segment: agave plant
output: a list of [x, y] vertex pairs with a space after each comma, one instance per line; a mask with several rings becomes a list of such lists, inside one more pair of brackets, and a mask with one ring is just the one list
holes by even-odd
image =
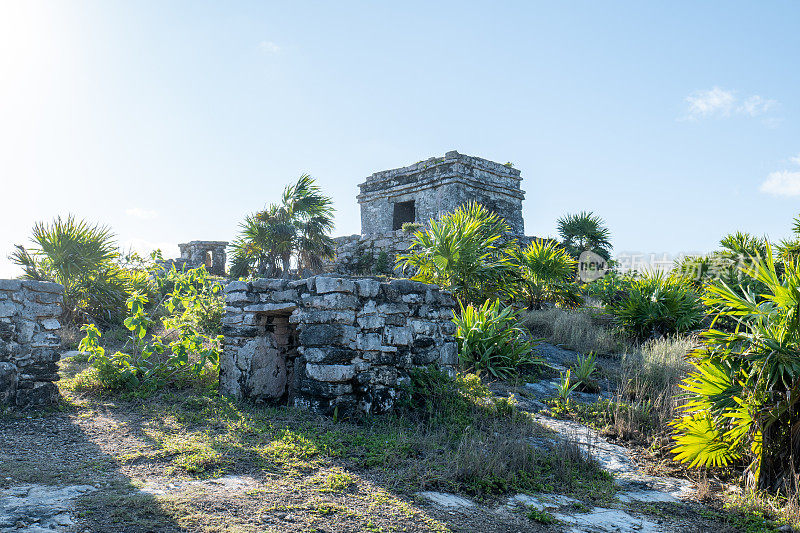
[[333, 227], [333, 209], [331, 199], [324, 195], [309, 175], [303, 174], [296, 183], [285, 188], [280, 204], [271, 204], [264, 210], [247, 217], [241, 225], [240, 235], [232, 245], [231, 276], [250, 276], [277, 277], [287, 274], [295, 264], [298, 269], [321, 270], [325, 259], [333, 258], [335, 251], [334, 244], [329, 234]]
[[472, 305], [461, 305], [460, 314], [454, 316], [453, 321], [456, 325], [456, 336], [459, 346], [459, 358], [463, 366], [468, 370], [480, 374], [485, 372], [497, 378], [504, 379], [516, 374], [521, 366], [526, 365], [540, 364], [542, 360], [533, 354], [533, 344], [526, 339], [526, 334], [519, 324], [516, 311], [510, 307], [502, 307], [499, 300], [487, 300], [483, 305], [476, 307]]
[[684, 277], [667, 275], [662, 272], [647, 272], [639, 278], [632, 280], [630, 284], [620, 296], [606, 306], [607, 311], [613, 316], [617, 324], [634, 337], [642, 338], [663, 336], [667, 334], [685, 332], [697, 327], [706, 315], [701, 301], [690, 281]]
[[513, 244], [503, 238], [510, 230], [503, 220], [480, 204], [474, 202], [462, 206], [438, 220], [430, 220], [427, 230], [416, 232], [411, 245], [406, 254], [398, 256], [397, 261], [404, 272], [411, 271], [414, 280], [436, 284], [453, 292], [461, 301], [469, 303], [483, 302], [488, 296], [506, 293], [516, 279], [517, 273], [510, 256]]
[[789, 257], [782, 262], [782, 275], [777, 271], [771, 247], [766, 245], [765, 256], [742, 270], [745, 276], [762, 284], [767, 289], [759, 295], [719, 280], [712, 284], [704, 297], [705, 303], [715, 311], [716, 319], [728, 316], [738, 323], [734, 331], [721, 331], [713, 325], [703, 336], [703, 346], [693, 353], [695, 369], [682, 385], [688, 394], [683, 416], [672, 423], [676, 430], [674, 451], [677, 460], [696, 466], [716, 467], [746, 460], [760, 490], [788, 492], [793, 485], [795, 472], [800, 471], [800, 404], [800, 264]]
[[520, 271], [519, 294], [526, 302], [529, 309], [540, 309], [545, 302], [551, 302], [563, 307], [574, 307], [582, 302], [575, 279], [575, 274], [577, 263], [556, 241], [535, 238], [527, 248], [516, 247], [511, 254]]
[[578, 214], [568, 214], [558, 220], [558, 231], [563, 241], [563, 246], [573, 257], [578, 258], [583, 251], [593, 251], [605, 259], [609, 259], [612, 246], [610, 240], [610, 232], [601, 218], [591, 212], [582, 211]]

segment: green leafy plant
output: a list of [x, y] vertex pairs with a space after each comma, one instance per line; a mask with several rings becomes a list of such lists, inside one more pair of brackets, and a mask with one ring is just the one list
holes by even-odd
[[571, 369], [567, 369], [567, 372], [561, 372], [557, 393], [556, 401], [562, 406], [568, 406], [570, 402], [570, 397], [572, 393], [578, 387], [578, 383], [573, 383], [571, 373]]
[[415, 233], [423, 228], [424, 226], [423, 224], [411, 222], [405, 222], [402, 226], [402, 231], [405, 233]]
[[582, 392], [599, 392], [600, 388], [596, 380], [592, 377], [597, 367], [595, 353], [590, 353], [584, 356], [579, 354], [577, 364], [573, 368], [574, 372], [572, 379], [578, 390]]
[[406, 254], [398, 256], [397, 261], [404, 272], [412, 271], [414, 280], [436, 284], [453, 292], [463, 303], [478, 303], [505, 293], [512, 285], [518, 274], [509, 254], [513, 244], [503, 238], [509, 229], [504, 221], [481, 205], [475, 202], [462, 206], [438, 220], [431, 219], [427, 229], [416, 233]]
[[72, 214], [64, 218], [58, 217], [48, 224], [41, 222], [36, 223], [32, 231], [32, 240], [36, 245], [30, 249], [18, 244], [10, 259], [23, 268], [25, 278], [60, 283], [64, 288], [64, 308], [67, 321], [72, 322], [91, 320], [105, 324], [118, 324], [124, 316], [126, 299], [135, 291], [150, 293], [153, 289], [148, 270], [142, 269], [126, 269], [119, 266], [120, 256], [112, 231], [107, 227], [76, 219]]
[[525, 301], [529, 309], [541, 309], [544, 302], [551, 302], [563, 307], [571, 308], [581, 303], [581, 299], [578, 287], [575, 281], [576, 262], [559, 244], [552, 240], [534, 239], [528, 247], [522, 248], [517, 247], [513, 249], [512, 256], [520, 272], [519, 281], [519, 294]]
[[176, 329], [177, 333], [175, 340], [167, 342], [160, 336], [147, 337], [148, 328], [153, 324], [145, 309], [146, 297], [136, 292], [127, 301], [128, 315], [123, 324], [130, 331], [129, 344], [130, 350], [107, 355], [105, 350], [100, 344], [102, 334], [94, 324], [86, 324], [80, 329], [86, 334], [79, 346], [79, 351], [90, 354], [89, 361], [97, 372], [98, 379], [105, 389], [152, 390], [186, 375], [200, 376], [207, 364], [217, 367], [222, 349], [222, 335], [212, 339], [199, 333], [179, 315], [167, 317], [164, 321], [165, 326]]
[[755, 478], [759, 489], [787, 494], [794, 488], [795, 472], [800, 471], [800, 439], [796, 430], [800, 425], [800, 308], [800, 265], [790, 258], [783, 261], [780, 275], [770, 248], [767, 244], [765, 257], [742, 270], [744, 275], [763, 284], [767, 289], [759, 295], [730, 286], [721, 280], [712, 283], [703, 299], [714, 312], [716, 318], [731, 317], [738, 325], [733, 331], [721, 331], [713, 326], [702, 334], [703, 345], [693, 353], [694, 370], [681, 386], [687, 391], [687, 401], [683, 407], [684, 415], [674, 421], [676, 459], [694, 466], [717, 467], [749, 460], [749, 469]]
[[157, 278], [159, 288], [164, 295], [163, 306], [168, 314], [167, 323], [177, 328], [187, 325], [192, 327], [205, 334], [217, 334], [221, 332], [221, 321], [224, 311], [224, 300], [222, 296], [223, 284], [213, 279], [204, 266], [179, 272], [173, 265], [170, 271]]
[[456, 336], [459, 346], [459, 358], [464, 367], [479, 374], [485, 372], [497, 378], [505, 379], [517, 373], [522, 365], [540, 365], [542, 360], [533, 354], [533, 343], [527, 339], [524, 331], [519, 324], [516, 311], [510, 307], [502, 307], [499, 300], [487, 301], [482, 305], [477, 307], [469, 305], [465, 307], [461, 303], [460, 314], [454, 315], [453, 322], [457, 325]]
[[285, 188], [280, 204], [270, 204], [266, 209], [247, 217], [241, 225], [241, 233], [232, 245], [232, 259], [230, 272], [233, 277], [257, 276], [266, 277], [278, 277], [287, 275], [295, 264], [298, 269], [321, 270], [325, 259], [333, 259], [335, 252], [334, 243], [328, 233], [334, 228], [332, 200], [323, 194], [312, 177], [304, 173], [297, 182]]
[[699, 326], [705, 315], [703, 306], [690, 281], [678, 276], [670, 276], [660, 272], [649, 272], [632, 281], [629, 288], [614, 301], [607, 305], [606, 309], [614, 318], [617, 324], [631, 335], [637, 338], [655, 337], [675, 333], [685, 332]]
[[558, 232], [563, 241], [563, 245], [567, 252], [575, 258], [579, 257], [582, 252], [587, 251], [595, 252], [606, 260], [610, 259], [610, 252], [612, 248], [610, 240], [610, 232], [601, 218], [591, 212], [583, 211], [577, 214], [568, 214], [560, 218], [557, 223], [558, 227]]

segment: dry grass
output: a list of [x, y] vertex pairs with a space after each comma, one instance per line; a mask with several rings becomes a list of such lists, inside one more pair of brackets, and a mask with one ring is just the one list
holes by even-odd
[[681, 403], [681, 391], [678, 385], [692, 367], [685, 357], [695, 346], [695, 339], [675, 336], [651, 340], [623, 355], [621, 372], [617, 396], [622, 400], [616, 408], [617, 412], [614, 418], [617, 431], [623, 435], [639, 433], [646, 437], [666, 432], [669, 421], [674, 418]]
[[598, 319], [594, 318], [592, 310], [567, 310], [559, 308], [523, 312], [522, 321], [534, 337], [544, 338], [547, 342], [583, 353], [593, 352], [597, 354], [606, 355], [615, 354], [624, 351], [627, 345], [623, 337], [612, 329], [600, 324]]

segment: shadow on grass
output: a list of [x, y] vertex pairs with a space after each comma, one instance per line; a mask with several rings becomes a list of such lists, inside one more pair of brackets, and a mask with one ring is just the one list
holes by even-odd
[[8, 527], [21, 529], [41, 527], [43, 531], [61, 531], [70, 527], [69, 521], [75, 520], [80, 531], [126, 532], [153, 531], [173, 532], [184, 531], [156, 498], [142, 492], [119, 469], [115, 457], [104, 452], [96, 442], [96, 436], [89, 435], [77, 425], [70, 414], [51, 409], [41, 411], [15, 410], [0, 417], [0, 484], [6, 497], [0, 519], [0, 529]]

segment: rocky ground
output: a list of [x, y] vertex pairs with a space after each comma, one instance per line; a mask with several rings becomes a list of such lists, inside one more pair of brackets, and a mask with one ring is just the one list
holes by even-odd
[[[438, 491], [405, 492], [393, 486], [388, 477], [351, 467], [346, 460], [326, 462], [309, 457], [303, 464], [281, 469], [251, 461], [228, 460], [215, 449], [204, 447], [196, 442], [174, 438], [186, 430], [169, 423], [170, 405], [151, 406], [148, 400], [90, 400], [72, 397], [63, 411], [7, 413], [0, 417], [0, 532], [113, 531], [297, 531], [337, 532], [360, 531], [560, 531], [607, 532], [736, 531], [744, 529], [717, 511], [694, 502], [695, 488], [686, 480], [643, 475], [627, 449], [606, 441], [599, 433], [573, 422], [537, 415], [539, 422], [562, 436], [531, 444], [540, 447], [564, 446], [565, 440], [598, 461], [620, 487], [615, 497], [594, 504], [561, 494], [540, 493], [478, 498]], [[520, 408], [537, 412], [553, 394], [553, 383], [547, 379], [527, 386], [529, 393], [520, 398]], [[554, 366], [567, 367], [575, 357], [575, 353], [548, 346], [546, 356]], [[202, 436], [204, 429], [194, 420], [191, 434]], [[230, 450], [239, 446], [233, 433]], [[498, 393], [507, 394], [509, 390], [498, 384]], [[598, 393], [581, 399], [597, 399]]]

